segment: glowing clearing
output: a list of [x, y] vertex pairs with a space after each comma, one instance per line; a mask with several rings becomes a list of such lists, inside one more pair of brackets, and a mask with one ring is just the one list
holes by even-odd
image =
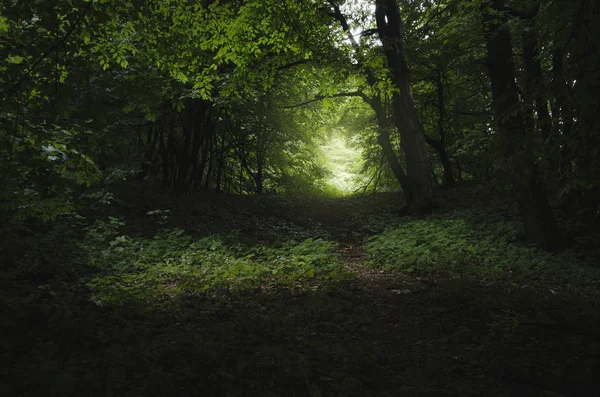
[[326, 159], [326, 166], [330, 174], [327, 180], [327, 184], [342, 193], [350, 193], [356, 190], [357, 178], [357, 165], [359, 161], [361, 152], [359, 149], [355, 149], [348, 146], [345, 138], [341, 137], [333, 137], [328, 144], [321, 146], [323, 152]]

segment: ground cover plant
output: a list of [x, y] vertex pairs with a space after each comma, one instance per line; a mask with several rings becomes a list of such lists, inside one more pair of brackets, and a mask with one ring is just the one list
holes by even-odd
[[543, 289], [547, 292], [570, 291], [579, 294], [597, 294], [600, 281], [597, 253], [580, 254], [575, 248], [558, 253], [546, 252], [519, 240], [520, 228], [518, 222], [507, 221], [501, 209], [488, 208], [464, 209], [432, 215], [424, 219], [405, 218], [400, 223], [369, 239], [365, 245], [367, 263], [373, 266], [399, 270], [416, 275], [433, 277], [472, 278], [486, 284], [500, 283], [506, 286]]

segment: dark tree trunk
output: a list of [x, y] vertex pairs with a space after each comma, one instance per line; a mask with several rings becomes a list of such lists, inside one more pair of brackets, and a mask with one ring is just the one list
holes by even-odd
[[207, 130], [210, 108], [207, 109], [205, 102], [201, 100], [194, 100], [191, 105], [190, 114], [191, 121], [190, 124], [192, 140], [191, 150], [189, 153], [189, 163], [191, 166], [191, 172], [189, 178], [186, 182], [188, 189], [199, 189], [199, 181], [201, 180], [203, 172], [203, 163], [199, 158], [201, 154], [204, 155], [203, 147], [205, 142], [208, 131]]
[[216, 146], [216, 125], [213, 125], [209, 141], [206, 149], [209, 154], [208, 161], [208, 167], [204, 181], [203, 187], [205, 192], [208, 192], [211, 182], [215, 161], [217, 149]]
[[438, 109], [439, 113], [438, 122], [438, 128], [440, 147], [437, 151], [438, 151], [444, 172], [443, 185], [446, 188], [450, 188], [455, 185], [455, 181], [453, 169], [446, 147], [445, 116], [446, 115], [445, 104], [444, 89], [442, 77], [442, 71], [438, 69], [436, 81], [438, 100]]
[[390, 134], [394, 127], [389, 121], [384, 108], [380, 97], [376, 95], [376, 97], [369, 99], [369, 103], [376, 114], [376, 118], [379, 132], [378, 138], [378, 142], [382, 148], [385, 157], [394, 175], [400, 184], [405, 195], [407, 203], [410, 203], [412, 196], [412, 187], [401, 165], [391, 142]]
[[214, 122], [212, 119], [212, 103], [199, 99], [194, 99], [187, 104], [186, 109], [183, 114], [180, 114], [181, 126], [183, 133], [183, 142], [177, 148], [169, 146], [176, 157], [177, 171], [174, 176], [174, 184], [175, 190], [182, 192], [200, 188], [203, 175], [208, 155], [207, 150], [207, 141], [212, 135], [214, 127]]
[[515, 78], [515, 70], [510, 30], [501, 11], [505, 9], [504, 0], [491, 0], [492, 11], [487, 6], [483, 7], [483, 28], [488, 56], [487, 65], [491, 85], [494, 109], [500, 135], [504, 143], [504, 160], [516, 197], [527, 237], [531, 241], [535, 242], [545, 249], [556, 249], [562, 245], [561, 234], [547, 200], [544, 188], [541, 182], [533, 156], [531, 139], [527, 134]]
[[170, 172], [169, 173], [169, 179], [166, 180], [166, 185], [170, 188], [174, 188], [177, 168], [176, 158], [177, 150], [175, 139], [176, 125], [176, 119], [175, 115], [173, 115], [168, 133], [169, 133], [168, 138], [167, 144], [168, 162]]
[[553, 91], [555, 95], [552, 111], [555, 129], [554, 134], [563, 144], [560, 152], [561, 164], [560, 168], [562, 173], [569, 174], [573, 172], [571, 153], [571, 149], [569, 143], [575, 122], [575, 110], [573, 106], [570, 90], [564, 76], [563, 51], [559, 47], [553, 52], [552, 61], [552, 67]]
[[221, 193], [222, 189], [222, 177], [223, 163], [223, 159], [219, 157], [218, 164], [216, 173], [215, 184], [215, 192], [217, 193]]
[[259, 195], [263, 194], [263, 187], [264, 183], [263, 178], [263, 165], [260, 161], [257, 165], [257, 171], [255, 177], [256, 193]]
[[[183, 141], [179, 147], [176, 156], [177, 171], [175, 175], [174, 187], [177, 192], [184, 192], [188, 190], [188, 175], [192, 165], [190, 152], [192, 150], [192, 143], [196, 131], [194, 123], [194, 102], [187, 104], [185, 111], [187, 114], [180, 114], [180, 119], [181, 129], [183, 133]], [[187, 116], [187, 123], [185, 120], [185, 115]]]
[[450, 188], [455, 185], [455, 181], [452, 163], [443, 143], [439, 140], [433, 139], [425, 135], [426, 142], [435, 149], [438, 153], [443, 169], [444, 174], [443, 177], [442, 186], [445, 188]]
[[214, 126], [210, 114], [210, 108], [205, 112], [209, 113], [205, 117], [203, 125], [203, 134], [202, 152], [200, 162], [197, 173], [194, 176], [194, 182], [199, 190], [202, 186], [202, 181], [208, 160], [209, 150], [210, 152], [211, 141]]
[[456, 159], [455, 159], [457, 174], [457, 178], [459, 182], [462, 182], [463, 180], [463, 175], [462, 168], [458, 160]]
[[137, 176], [140, 181], [145, 180], [148, 174], [154, 165], [154, 155], [156, 148], [159, 136], [160, 136], [158, 125], [154, 124], [147, 133], [147, 137], [146, 142], [144, 145], [144, 162], [142, 163], [141, 170]]
[[164, 141], [164, 133], [163, 129], [159, 124], [160, 134], [159, 141], [160, 145], [160, 149], [162, 170], [163, 175], [162, 176], [162, 182], [164, 186], [168, 185], [169, 179], [170, 168], [169, 163], [169, 156], [168, 152], [167, 147]]
[[553, 133], [554, 129], [552, 119], [549, 112], [549, 103], [546, 93], [546, 85], [541, 64], [538, 41], [535, 32], [531, 26], [526, 26], [523, 32], [523, 58], [525, 73], [526, 94], [525, 97], [527, 101], [526, 109], [533, 121], [534, 109], [537, 116], [537, 121], [536, 125], [539, 133], [543, 139], [543, 144], [544, 156], [547, 163], [545, 167], [547, 174], [551, 180], [558, 181], [560, 177], [560, 168], [558, 136]]
[[442, 184], [443, 188], [450, 188], [455, 185], [455, 181], [453, 167], [448, 153], [446, 149], [445, 116], [445, 101], [442, 77], [442, 70], [437, 71], [436, 85], [438, 100], [437, 107], [438, 105], [438, 126], [439, 140], [436, 140], [425, 135], [425, 141], [437, 151], [442, 165], [444, 174]]
[[527, 90], [531, 92], [531, 97], [535, 102], [535, 110], [537, 114], [537, 124], [542, 136], [545, 140], [549, 139], [552, 133], [552, 122], [548, 108], [548, 101], [545, 92], [545, 82], [541, 65], [538, 41], [532, 28], [527, 27], [524, 32], [523, 37], [524, 45], [523, 54], [526, 77]]
[[406, 160], [406, 175], [410, 186], [409, 209], [414, 212], [423, 212], [429, 210], [433, 205], [434, 184], [425, 146], [425, 139], [422, 126], [418, 118], [411, 91], [408, 68], [403, 50], [404, 30], [399, 8], [396, 0], [376, 0], [376, 9], [375, 13], [378, 32], [382, 42], [393, 84], [399, 91], [392, 94], [392, 105], [394, 112], [394, 123], [401, 135], [401, 144]]

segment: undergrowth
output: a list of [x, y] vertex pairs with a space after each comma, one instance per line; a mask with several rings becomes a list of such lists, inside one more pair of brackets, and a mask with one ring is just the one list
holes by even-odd
[[[584, 302], [558, 292], [566, 288], [592, 288], [597, 274], [584, 258], [568, 252], [555, 257], [518, 243], [519, 228], [491, 209], [451, 211], [421, 219], [394, 216], [397, 197], [389, 195], [360, 198], [328, 199], [227, 197], [199, 203], [179, 197], [176, 205], [168, 206], [159, 199], [102, 212], [100, 216], [60, 220], [52, 228], [36, 225], [8, 232], [28, 238], [11, 248], [28, 253], [20, 258], [8, 251], [2, 268], [0, 360], [9, 364], [0, 368], [0, 395], [125, 396], [204, 395], [217, 396], [324, 396], [467, 395], [546, 395], [545, 390], [580, 390], [572, 396], [592, 395], [597, 388], [597, 311]], [[421, 284], [404, 277], [388, 281], [386, 271], [378, 284], [355, 283], [336, 252], [337, 241], [354, 245], [366, 234], [381, 233], [366, 242], [368, 264], [444, 279], [447, 283]], [[507, 293], [461, 280], [459, 276], [489, 283], [546, 286], [558, 295], [533, 300], [534, 293]], [[545, 385], [525, 393], [506, 393], [513, 385]], [[361, 257], [347, 252], [345, 258], [358, 267]], [[377, 278], [380, 272], [364, 272]]]
[[568, 250], [558, 253], [550, 253], [519, 242], [520, 224], [506, 219], [501, 212], [495, 213], [480, 209], [464, 209], [451, 212], [434, 214], [422, 219], [414, 218], [402, 218], [397, 225], [367, 239], [365, 246], [367, 264], [371, 266], [398, 270], [418, 276], [474, 279], [485, 284], [498, 284], [504, 286], [531, 287], [555, 294], [561, 291], [568, 291], [580, 294], [597, 294], [600, 284], [600, 270], [590, 257], [583, 257], [573, 250]]
[[87, 284], [94, 294], [93, 300], [98, 304], [130, 304], [159, 305], [179, 296], [217, 293], [221, 291], [235, 292], [275, 290], [279, 288], [296, 289], [316, 289], [317, 287], [350, 280], [353, 276], [343, 265], [335, 251], [336, 243], [320, 238], [311, 238], [299, 241], [290, 240], [268, 245], [247, 245], [237, 242], [230, 242], [238, 239], [212, 236], [195, 239], [180, 229], [162, 229], [152, 238], [134, 237], [117, 233], [124, 224], [118, 218], [111, 218], [106, 222], [98, 222], [88, 230], [87, 237], [80, 247], [86, 252], [87, 266], [96, 274]]

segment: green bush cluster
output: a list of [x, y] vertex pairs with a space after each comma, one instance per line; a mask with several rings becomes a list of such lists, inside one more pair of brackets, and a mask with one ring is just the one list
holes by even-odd
[[478, 209], [471, 209], [442, 214], [435, 214], [423, 219], [413, 218], [406, 218], [398, 224], [367, 240], [365, 247], [367, 263], [375, 267], [384, 267], [418, 275], [451, 277], [452, 278], [473, 278], [486, 283], [500, 283], [512, 285], [549, 288], [553, 291], [575, 289], [581, 292], [597, 292], [600, 279], [600, 271], [589, 259], [585, 260], [577, 256], [575, 251], [567, 250], [560, 253], [549, 253], [519, 242], [520, 229], [518, 223], [505, 220], [501, 213], [491, 213]]
[[300, 241], [291, 240], [274, 245], [257, 245], [229, 244], [222, 237], [210, 236], [195, 240], [180, 229], [159, 231], [153, 238], [133, 237], [116, 233], [123, 223], [112, 217], [108, 222], [99, 222], [90, 229], [83, 247], [87, 253], [88, 265], [98, 272], [88, 283], [95, 295], [94, 300], [107, 304], [121, 304], [129, 300], [142, 300], [160, 303], [177, 296], [227, 291], [270, 290], [280, 288], [291, 288], [304, 289], [316, 287], [316, 283], [341, 282], [351, 279], [352, 275], [344, 267], [335, 251], [336, 243], [319, 238], [313, 238]]

